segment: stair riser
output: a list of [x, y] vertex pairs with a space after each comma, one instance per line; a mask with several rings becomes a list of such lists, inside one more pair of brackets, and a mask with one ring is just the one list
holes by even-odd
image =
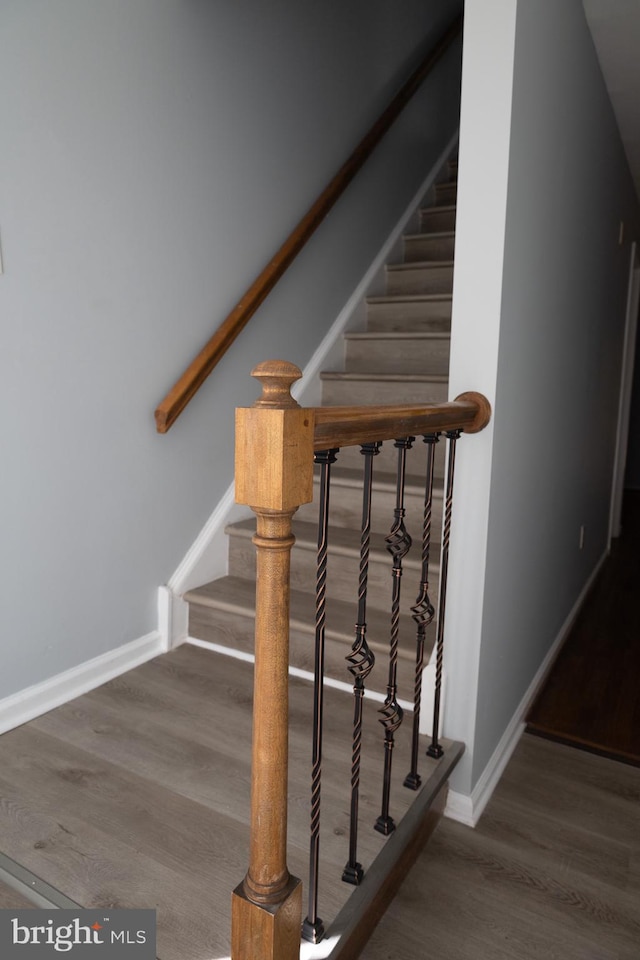
[[365, 372], [417, 374], [430, 375], [448, 375], [450, 340], [448, 335], [441, 338], [417, 339], [351, 339], [346, 342], [345, 370], [352, 372]]
[[[354, 487], [341, 485], [332, 486], [330, 497], [330, 524], [340, 527], [360, 529], [362, 516], [362, 491]], [[374, 488], [372, 499], [372, 530], [386, 535], [391, 527], [395, 505], [395, 492]], [[421, 539], [424, 509], [424, 493], [405, 492], [406, 526], [415, 541]], [[432, 536], [435, 542], [441, 539], [442, 514], [442, 496], [438, 496], [433, 500], [432, 515]], [[317, 483], [314, 492], [316, 503], [303, 505], [295, 515], [301, 520], [316, 523], [318, 518]]]
[[439, 301], [431, 302], [414, 301], [410, 302], [368, 303], [367, 308], [367, 326], [371, 332], [385, 331], [416, 332], [450, 332], [451, 320], [451, 299]]
[[[195, 638], [215, 643], [253, 655], [255, 622], [254, 618], [222, 610], [191, 604], [189, 622], [189, 635]], [[367, 640], [371, 643], [375, 658], [375, 665], [366, 682], [366, 688], [385, 695], [388, 672], [388, 626], [383, 624], [381, 618], [377, 618], [378, 623], [369, 627]], [[415, 670], [415, 628], [412, 621], [403, 625], [398, 663], [398, 696], [412, 702]], [[348, 670], [346, 658], [354, 638], [337, 639], [327, 634], [325, 638], [325, 676], [352, 685], [353, 679]], [[290, 665], [314, 673], [314, 630], [305, 631], [294, 628], [290, 632]], [[434, 629], [433, 625], [428, 632], [427, 651], [432, 648]]]
[[420, 222], [421, 230], [426, 233], [431, 232], [441, 232], [455, 230], [456, 216], [456, 210], [439, 210], [436, 208], [429, 208], [421, 211], [420, 216]]
[[[374, 462], [374, 471], [390, 473], [395, 473], [397, 465], [397, 451], [393, 445], [393, 441], [384, 443]], [[422, 441], [416, 441], [414, 447], [407, 452], [407, 474], [413, 476], [422, 476], [424, 472], [426, 455]], [[362, 470], [363, 457], [359, 447], [345, 447], [339, 453], [339, 462], [341, 466]], [[445, 444], [442, 439], [436, 446], [436, 451], [434, 475], [437, 480], [443, 480], [445, 469]]]
[[[327, 569], [327, 595], [348, 602], [357, 603], [359, 572], [359, 556], [351, 553], [347, 555], [332, 553], [330, 543]], [[391, 596], [392, 581], [390, 556], [376, 553], [370, 555], [368, 590], [368, 606], [381, 610], [388, 610]], [[311, 592], [315, 589], [317, 556], [317, 551], [297, 544], [292, 550], [291, 561], [291, 585], [293, 589]], [[255, 579], [255, 547], [249, 538], [231, 535], [230, 539], [229, 562], [229, 573], [233, 576]], [[415, 562], [405, 566], [402, 582], [402, 592], [404, 599], [402, 610], [406, 613], [414, 602], [419, 590], [420, 574], [419, 562], [421, 545], [418, 539], [412, 546], [409, 556], [417, 558]], [[436, 598], [438, 576], [435, 567], [431, 576], [431, 596]]]
[[409, 262], [431, 260], [454, 260], [455, 237], [442, 237], [425, 235], [418, 237], [405, 237], [404, 242], [404, 261]]
[[447, 399], [448, 387], [447, 383], [436, 383], [417, 381], [387, 381], [376, 380], [374, 376], [371, 380], [323, 380], [323, 405], [347, 405], [424, 404], [445, 402]]
[[441, 205], [446, 205], [455, 204], [457, 199], [457, 182], [445, 182], [436, 185], [435, 192], [436, 204]]
[[426, 294], [452, 294], [453, 288], [453, 266], [416, 266], [411, 268], [399, 270], [387, 267], [387, 295]]

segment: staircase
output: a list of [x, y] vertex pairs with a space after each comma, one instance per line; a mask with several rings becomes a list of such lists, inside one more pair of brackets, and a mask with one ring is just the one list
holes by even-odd
[[[345, 335], [345, 371], [322, 373], [322, 405], [344, 405], [442, 402], [447, 399], [456, 205], [457, 159], [447, 162], [447, 179], [431, 188], [431, 204], [420, 212], [420, 233], [404, 236], [404, 263], [386, 265], [386, 295], [367, 298], [367, 330]], [[327, 594], [328, 598], [325, 662], [325, 676], [349, 682], [345, 659], [353, 641], [356, 615], [360, 538], [362, 457], [357, 447], [342, 450], [332, 470]], [[250, 519], [229, 526], [229, 575], [188, 592], [190, 636], [245, 652], [253, 650], [255, 606], [255, 551], [251, 540], [255, 522]], [[390, 529], [395, 501], [397, 451], [387, 442], [374, 462], [373, 518], [369, 574], [367, 639], [382, 669], [375, 668], [366, 685], [383, 694], [386, 689], [386, 658], [389, 642], [390, 561], [384, 538]], [[290, 658], [293, 666], [312, 672], [314, 656], [317, 502], [300, 507], [293, 526], [297, 542], [292, 552]], [[407, 457], [407, 482], [405, 490], [406, 524], [415, 541], [405, 561], [402, 591], [405, 611], [415, 602], [420, 578], [420, 543], [424, 498], [425, 445], [418, 439]], [[415, 627], [408, 612], [401, 618], [398, 675], [400, 696], [411, 697], [415, 665]], [[434, 538], [439, 538], [442, 514], [443, 455], [436, 458], [433, 526]], [[433, 542], [430, 596], [435, 603], [438, 586], [438, 544]]]

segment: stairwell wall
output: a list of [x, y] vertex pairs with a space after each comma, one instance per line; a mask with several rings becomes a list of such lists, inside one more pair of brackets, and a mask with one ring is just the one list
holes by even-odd
[[[248, 374], [256, 362], [275, 355], [305, 365], [458, 123], [460, 50], [452, 50], [253, 322], [169, 435], [154, 433], [153, 408], [269, 258], [461, 6], [459, 0], [405, 0], [401, 15], [383, 0], [305, 4], [288, 0], [237, 0], [223, 5], [172, 0], [59, 0], [55, 3], [8, 0], [0, 8], [0, 81], [3, 91], [0, 209], [4, 273], [0, 278], [2, 427], [2, 622], [5, 641], [0, 699], [89, 662], [96, 663], [93, 685], [105, 678], [94, 659], [147, 635], [146, 656], [157, 650], [156, 588], [166, 582], [232, 481], [233, 407], [252, 403], [256, 389]], [[33, 703], [46, 700], [39, 686]]]
[[[624, 328], [630, 242], [639, 235], [640, 213], [629, 170], [580, 0], [466, 0], [460, 144], [459, 193], [451, 368], [451, 393], [471, 388], [485, 392], [495, 405], [491, 429], [461, 445], [458, 501], [482, 488], [489, 511], [480, 537], [464, 537], [460, 512], [454, 521], [451, 588], [453, 613], [449, 632], [451, 660], [471, 664], [463, 687], [449, 687], [448, 733], [469, 743], [467, 757], [453, 784], [456, 792], [474, 798], [477, 816], [484, 788], [521, 732], [524, 709], [591, 576], [606, 552]], [[491, 210], [467, 188], [490, 171], [504, 180], [506, 206]], [[486, 70], [509, 83], [510, 105], [503, 89], [496, 102], [479, 99]], [[499, 289], [499, 302], [482, 299], [487, 282]], [[624, 246], [618, 245], [620, 219], [627, 224]], [[475, 353], [465, 348], [465, 337], [478, 346]], [[585, 525], [584, 549], [579, 546], [580, 525]], [[486, 136], [482, 120], [499, 135]], [[481, 615], [475, 621], [464, 611], [472, 608]]]

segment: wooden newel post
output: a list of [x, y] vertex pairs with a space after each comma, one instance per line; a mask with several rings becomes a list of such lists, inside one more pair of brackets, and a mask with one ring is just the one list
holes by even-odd
[[232, 960], [298, 960], [302, 914], [302, 882], [289, 874], [286, 863], [287, 818], [290, 553], [294, 540], [291, 530], [292, 517], [300, 505], [313, 499], [313, 412], [303, 410], [290, 395], [291, 384], [302, 376], [299, 368], [283, 361], [264, 361], [251, 374], [263, 382], [263, 394], [253, 407], [236, 410], [236, 501], [250, 506], [257, 516], [257, 530], [254, 540], [257, 551], [254, 701], [253, 720], [250, 863], [245, 878], [232, 894]]

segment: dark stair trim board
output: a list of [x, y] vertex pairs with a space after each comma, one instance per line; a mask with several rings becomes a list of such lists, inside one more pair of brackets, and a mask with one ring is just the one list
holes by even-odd
[[32, 903], [34, 908], [44, 908], [77, 909], [79, 905], [55, 888], [20, 864], [4, 854], [0, 853], [0, 880]]
[[339, 937], [335, 947], [327, 956], [327, 960], [354, 960], [358, 958], [372, 933], [443, 815], [448, 787], [449, 776], [464, 752], [464, 744], [450, 740], [446, 745], [444, 756], [417, 796], [414, 802], [365, 874], [363, 881], [356, 889], [327, 931], [325, 938]]

